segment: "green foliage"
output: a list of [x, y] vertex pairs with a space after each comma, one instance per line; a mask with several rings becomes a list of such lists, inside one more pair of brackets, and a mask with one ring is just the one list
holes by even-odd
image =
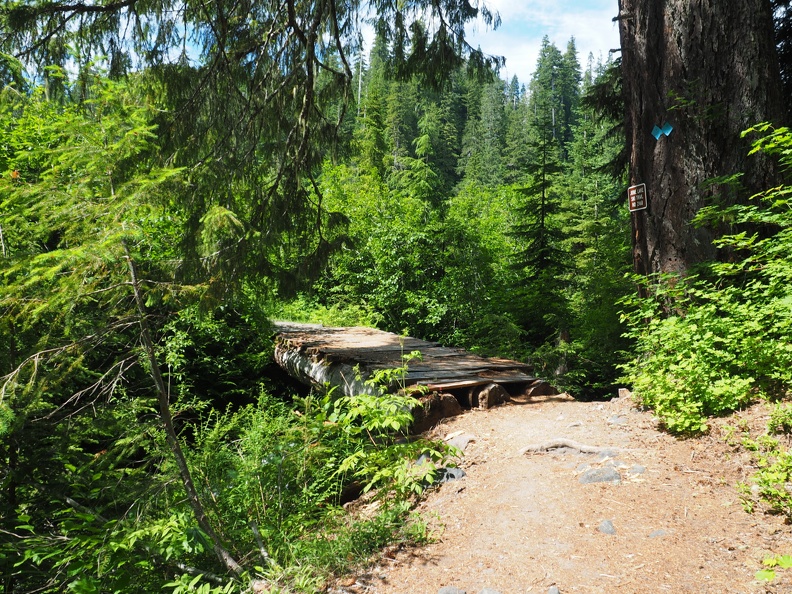
[[[0, 557], [4, 586], [15, 590], [153, 592], [167, 588], [213, 592], [241, 591], [259, 563], [269, 579], [303, 581], [311, 592], [327, 571], [338, 571], [393, 539], [405, 538], [406, 498], [421, 490], [410, 457], [440, 450], [423, 442], [397, 443], [391, 433], [409, 425], [408, 401], [304, 401], [295, 409], [268, 395], [257, 400], [261, 375], [271, 353], [267, 324], [255, 304], [255, 287], [215, 308], [204, 287], [183, 282], [180, 239], [187, 217], [171, 199], [183, 191], [183, 170], [159, 166], [151, 109], [127, 86], [95, 76], [81, 105], [48, 101], [42, 89], [27, 97], [6, 90], [0, 104], [4, 171], [0, 184], [3, 238], [0, 343], [1, 382], [0, 411], [0, 450], [4, 463], [0, 495], [9, 512], [0, 517]], [[176, 431], [189, 448], [187, 464], [207, 518], [234, 557], [244, 560], [243, 572], [232, 577], [215, 555], [211, 536], [200, 528], [178, 465], [165, 434], [141, 342], [140, 315], [130, 289], [129, 258], [137, 261], [148, 322], [165, 378]], [[239, 240], [240, 220], [231, 209], [216, 207], [201, 222], [200, 250], [211, 271], [227, 245]], [[377, 487], [385, 504], [372, 519], [356, 521], [338, 510], [342, 492], [355, 479]], [[308, 559], [313, 563], [304, 571], [295, 570]], [[251, 563], [263, 548], [268, 556]]]
[[[360, 84], [366, 89], [355, 124], [353, 154], [348, 163], [324, 165], [320, 187], [325, 209], [346, 214], [348, 226], [333, 239], [345, 247], [333, 255], [322, 279], [291, 304], [278, 306], [278, 315], [295, 320], [340, 324], [361, 323], [471, 349], [480, 353], [532, 360], [538, 373], [581, 396], [598, 396], [612, 389], [619, 357], [613, 353], [627, 347], [614, 301], [634, 288], [623, 276], [629, 266], [629, 219], [624, 209], [616, 206], [622, 192], [618, 182], [597, 170], [619, 149], [617, 140], [608, 137], [609, 123], [578, 106], [580, 72], [572, 45], [563, 57], [558, 50], [528, 94], [515, 78], [508, 87], [501, 82], [483, 84], [457, 73], [450, 88], [440, 98], [413, 82], [389, 83], [382, 74], [384, 48], [378, 40]], [[553, 124], [553, 109], [571, 111], [557, 130]], [[589, 85], [596, 76], [592, 64], [586, 77]], [[561, 129], [571, 133], [560, 149]], [[520, 186], [504, 185], [505, 178], [519, 180]]]
[[327, 306], [319, 302], [315, 296], [311, 297], [301, 293], [295, 299], [285, 302], [280, 302], [273, 305], [271, 315], [273, 319], [307, 323], [316, 323], [331, 327], [359, 326], [376, 327], [381, 317], [374, 312], [368, 307], [356, 304], [346, 299], [342, 302], [335, 302]]
[[[191, 459], [198, 478], [211, 493], [211, 512], [242, 553], [257, 548], [250, 525], [257, 525], [268, 551], [268, 572], [289, 574], [297, 566], [311, 567], [314, 577], [344, 570], [394, 539], [407, 538], [408, 525], [403, 524], [409, 509], [405, 499], [424, 490], [432, 470], [413, 461], [426, 452], [437, 460], [445, 460], [450, 452], [426, 441], [407, 441], [401, 437], [413, 419], [409, 411], [416, 401], [409, 397], [384, 394], [380, 396], [364, 395], [334, 399], [329, 395], [295, 400], [294, 409], [264, 393], [257, 405], [206, 422], [198, 429]], [[365, 484], [365, 491], [376, 487], [383, 504], [380, 512], [370, 520], [354, 520], [338, 509], [342, 492], [353, 483]]]
[[[610, 305], [625, 286], [618, 273], [625, 262], [624, 216], [611, 207], [619, 184], [595, 173], [596, 157], [612, 152], [592, 120], [577, 109], [580, 73], [573, 42], [564, 55], [545, 42], [543, 69], [529, 89], [472, 74], [498, 62], [465, 45], [459, 34], [475, 13], [466, 2], [446, 0], [405, 5], [375, 2], [377, 41], [367, 70], [361, 62], [354, 81], [347, 57], [357, 52], [356, 3], [297, 6], [288, 28], [271, 2], [243, 7], [135, 5], [146, 26], [121, 33], [132, 8], [123, 2], [102, 8], [20, 4], [1, 12], [0, 69], [0, 154], [0, 496], [10, 513], [0, 515], [0, 574], [8, 591], [240, 592], [260, 578], [286, 590], [318, 591], [330, 572], [342, 572], [389, 541], [426, 539], [425, 525], [409, 517], [410, 505], [454, 454], [444, 446], [407, 436], [415, 399], [385, 392], [351, 397], [271, 395], [264, 379], [272, 346], [262, 303], [284, 316], [334, 325], [371, 324], [493, 354], [532, 359], [540, 373], [581, 391], [607, 389], [618, 325]], [[359, 490], [377, 498], [378, 510], [364, 519], [342, 511], [340, 504]], [[537, 246], [558, 263], [533, 276], [513, 264]], [[398, 385], [403, 370], [384, 370], [370, 381]], [[429, 30], [408, 22], [428, 10], [440, 25]], [[105, 74], [90, 63], [99, 47], [107, 51]], [[347, 113], [355, 81], [360, 85], [357, 115]], [[216, 552], [220, 545], [242, 564], [236, 571]], [[33, 86], [13, 55], [27, 55]], [[542, 225], [535, 225], [536, 195], [544, 198]], [[151, 386], [157, 368], [165, 378], [162, 389]], [[130, 264], [139, 270], [139, 282], [130, 282]], [[512, 184], [539, 191], [522, 196]], [[183, 443], [186, 462], [174, 453]], [[480, 7], [486, 21], [497, 17]]]
[[[199, 3], [175, 4], [164, 1], [140, 4], [120, 3], [104, 5], [99, 11], [81, 4], [61, 5], [56, 2], [14, 3], [0, 12], [0, 81], [12, 80], [20, 65], [9, 56], [24, 56], [32, 80], [46, 80], [50, 94], [80, 99], [86, 90], [82, 84], [71, 87], [50, 71], [53, 65], [77, 70], [79, 80], [98, 60], [115, 80], [139, 72], [149, 95], [157, 98], [162, 143], [173, 164], [188, 167], [194, 191], [184, 191], [177, 199], [190, 212], [193, 233], [204, 217], [214, 218], [221, 207], [241, 224], [232, 229], [241, 241], [223, 243], [223, 254], [232, 258], [216, 258], [214, 271], [228, 283], [239, 283], [241, 274], [266, 262], [271, 281], [280, 273], [303, 273], [331, 247], [323, 243], [310, 190], [323, 160], [335, 148], [346, 125], [354, 80], [349, 60], [360, 51], [363, 3], [358, 0], [313, 5], [292, 3], [286, 12], [278, 1], [266, 0], [247, 7], [236, 5], [207, 7]], [[452, 73], [462, 67], [487, 77], [504, 59], [487, 55], [465, 42], [465, 24], [477, 18], [494, 27], [500, 19], [488, 9], [457, 0], [421, 1], [401, 5], [380, 1], [368, 5], [377, 37], [388, 50], [381, 61], [390, 74], [404, 81], [414, 76], [425, 86], [438, 89], [448, 82]], [[426, 29], [421, 20], [429, 19], [437, 25]], [[184, 239], [184, 247], [190, 249], [193, 236]], [[196, 250], [188, 255], [200, 259]]]
[[788, 569], [792, 568], [792, 556], [788, 555], [776, 555], [763, 559], [762, 564], [769, 569], [757, 571], [754, 578], [760, 581], [771, 581], [776, 578], [777, 570], [782, 569]]
[[[124, 506], [136, 501], [162, 476], [153, 461], [162, 456], [150, 393], [140, 385], [146, 374], [139, 365], [137, 322], [130, 297], [125, 243], [157, 257], [141, 258], [154, 288], [147, 294], [153, 307], [183, 298], [191, 289], [172, 290], [161, 259], [171, 258], [175, 213], [163, 213], [169, 192], [179, 185], [180, 170], [151, 163], [156, 150], [151, 108], [138, 102], [125, 86], [86, 73], [82, 105], [56, 103], [39, 87], [26, 96], [7, 89], [0, 95], [0, 116], [5, 160], [0, 183], [0, 226], [4, 233], [4, 252], [0, 264], [0, 311], [0, 395], [4, 421], [0, 449], [6, 468], [1, 489], [9, 511], [0, 521], [11, 538], [3, 537], [2, 573], [20, 588], [60, 591], [69, 586], [87, 591], [130, 580], [136, 570], [125, 552], [125, 534], [130, 524], [122, 518]], [[21, 541], [15, 534], [18, 517], [31, 529]], [[15, 552], [21, 549], [35, 553], [14, 568]], [[152, 584], [145, 575], [139, 583], [143, 590]]]
[[455, 210], [445, 215], [425, 200], [391, 191], [373, 175], [362, 175], [347, 166], [328, 168], [323, 181], [324, 193], [328, 207], [348, 213], [350, 220], [348, 232], [350, 248], [334, 256], [331, 267], [315, 289], [318, 306], [330, 311], [364, 311], [368, 320], [387, 330], [460, 343], [459, 335], [468, 331], [471, 324], [482, 318], [477, 315], [498, 286], [488, 280], [492, 277], [492, 254], [479, 244], [478, 232]]
[[[761, 327], [761, 321], [755, 318], [755, 311], [738, 300], [735, 291], [714, 289], [693, 279], [669, 278], [660, 279], [657, 285], [648, 288], [654, 292], [651, 299], [624, 299], [625, 306], [635, 308], [630, 319], [632, 336], [642, 355], [624, 367], [626, 376], [643, 404], [653, 408], [668, 430], [674, 433], [695, 433], [707, 430], [706, 417], [733, 411], [751, 400], [758, 366], [772, 358], [771, 348], [757, 339], [755, 332], [747, 333], [746, 328], [752, 326]], [[662, 315], [660, 311], [652, 311], [649, 304], [672, 303], [678, 314]]]
[[[758, 512], [782, 515], [789, 521], [792, 516], [792, 494], [789, 489], [792, 479], [792, 453], [789, 449], [789, 441], [786, 435], [779, 437], [772, 435], [778, 433], [787, 433], [790, 414], [788, 404], [776, 403], [771, 409], [766, 432], [753, 436], [748, 423], [744, 419], [736, 426], [726, 426], [725, 436], [728, 443], [734, 447], [742, 447], [750, 453], [755, 471], [748, 481], [737, 484], [741, 502], [747, 514]], [[756, 573], [756, 580], [767, 581], [775, 580], [778, 569], [789, 569], [792, 565], [792, 557], [785, 555], [776, 555], [764, 559], [763, 564], [766, 568]]]
[[[396, 496], [420, 495], [434, 480], [435, 463], [445, 464], [455, 451], [444, 444], [406, 437], [413, 420], [412, 409], [419, 404], [412, 396], [404, 395], [405, 389], [404, 380], [409, 362], [421, 358], [419, 350], [402, 355], [403, 364], [400, 368], [377, 370], [365, 383], [373, 389], [373, 393], [341, 397], [333, 400], [333, 409], [328, 418], [342, 429], [345, 436], [353, 438], [365, 446], [359, 447], [342, 461], [337, 472], [341, 474], [351, 473], [356, 479], [367, 481], [363, 489], [364, 493], [381, 484], [390, 484]], [[388, 392], [396, 388], [400, 388], [398, 393]], [[376, 447], [369, 447], [368, 442]]]
[[[192, 435], [189, 461], [197, 486], [208, 502], [207, 512], [239, 558], [249, 558], [262, 548], [254, 536], [258, 530], [267, 555], [258, 561], [265, 578], [298, 588], [301, 580], [307, 591], [315, 591], [325, 575], [346, 570], [390, 542], [421, 537], [415, 520], [408, 521], [408, 497], [421, 492], [430, 481], [434, 465], [413, 463], [422, 453], [443, 461], [449, 452], [427, 442], [396, 440], [412, 420], [409, 409], [415, 401], [408, 397], [379, 398], [371, 396], [332, 400], [329, 396], [296, 400], [295, 408], [262, 393], [257, 403], [226, 414], [210, 413], [184, 427]], [[118, 475], [134, 479], [134, 461], [122, 454], [129, 440], [114, 440], [99, 459], [110, 462], [109, 470], [99, 473], [93, 456], [83, 456], [81, 466], [68, 466], [77, 508], [52, 502], [45, 525], [31, 515], [19, 514], [13, 528], [14, 540], [0, 543], [1, 553], [12, 555], [18, 546], [26, 552], [14, 571], [21, 583], [34, 583], [37, 570], [48, 576], [51, 590], [146, 592], [191, 587], [213, 592], [242, 591], [241, 583], [217, 585], [214, 575], [221, 574], [212, 559], [211, 542], [197, 527], [176, 482], [174, 465], [160, 458], [158, 476], [149, 468], [139, 492], [134, 488], [127, 499], [117, 487], [111, 490], [113, 501], [106, 494]], [[377, 487], [383, 504], [372, 518], [356, 520], [338, 508], [342, 491], [354, 481], [365, 481], [367, 488]], [[180, 573], [187, 566], [200, 568], [210, 573]], [[154, 440], [147, 458], [163, 449]], [[166, 584], [163, 576], [176, 576]]]
[[172, 397], [189, 401], [194, 399], [219, 410], [254, 402], [267, 366], [271, 363], [273, 346], [269, 338], [269, 322], [261, 309], [248, 298], [242, 297], [212, 311], [204, 311], [196, 304], [185, 307], [174, 313], [169, 321], [162, 326], [161, 358], [166, 369]]
[[203, 594], [232, 594], [238, 590], [237, 585], [231, 580], [223, 586], [213, 586], [207, 582], [202, 582], [202, 575], [193, 576], [188, 574], [183, 574], [173, 581], [163, 584], [163, 588], [173, 588], [172, 594], [184, 594], [188, 593]]
[[771, 433], [777, 434], [781, 433], [786, 434], [792, 433], [792, 406], [788, 403], [776, 403], [772, 409], [768, 423], [768, 431]]
[[[518, 246], [511, 263], [521, 272], [513, 293], [521, 296], [523, 316], [520, 322], [533, 349], [531, 356], [538, 374], [551, 380], [559, 387], [581, 397], [596, 397], [612, 392], [621, 350], [628, 348], [628, 341], [620, 337], [624, 329], [613, 303], [634, 289], [623, 276], [629, 268], [629, 219], [621, 203], [620, 181], [602, 173], [601, 168], [619, 149], [620, 138], [609, 138], [609, 118], [590, 107], [579, 107], [578, 102], [580, 73], [572, 41], [563, 59], [555, 47], [545, 41], [531, 86], [528, 108], [533, 159], [526, 168], [518, 219], [510, 224]], [[588, 91], [597, 74], [591, 58], [582, 89]]]
[[747, 437], [743, 439], [743, 446], [751, 452], [755, 458], [758, 469], [751, 479], [752, 487], [745, 483], [738, 485], [743, 505], [748, 512], [752, 512], [759, 508], [770, 513], [783, 515], [792, 519], [792, 495], [786, 487], [792, 480], [792, 453], [782, 447], [778, 440], [766, 435], [754, 439]]

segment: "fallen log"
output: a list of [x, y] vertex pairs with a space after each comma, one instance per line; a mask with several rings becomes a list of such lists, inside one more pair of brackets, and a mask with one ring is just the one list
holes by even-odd
[[330, 364], [323, 360], [289, 348], [285, 345], [278, 343], [275, 348], [274, 354], [275, 362], [290, 375], [303, 384], [323, 387], [328, 386], [337, 390], [341, 395], [348, 396], [363, 394], [375, 394], [379, 391], [373, 386], [366, 384], [354, 366], [344, 363], [334, 363]]
[[528, 386], [535, 387], [539, 380], [529, 374], [531, 368], [523, 363], [502, 359], [481, 357], [460, 349], [447, 348], [434, 343], [397, 335], [370, 328], [330, 328], [317, 325], [276, 322], [275, 361], [293, 377], [306, 384], [335, 386], [340, 393], [347, 395], [377, 392], [374, 387], [366, 385], [365, 380], [379, 370], [405, 367], [403, 356], [418, 350], [422, 357], [406, 365], [404, 374], [393, 385], [384, 387], [390, 391], [424, 385], [430, 392], [453, 393], [462, 400], [468, 398], [467, 406], [487, 408], [508, 399], [508, 393], [520, 393]]

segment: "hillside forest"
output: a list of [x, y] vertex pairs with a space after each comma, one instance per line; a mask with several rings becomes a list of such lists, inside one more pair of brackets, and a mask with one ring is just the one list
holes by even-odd
[[[775, 108], [744, 110], [726, 126], [702, 106], [704, 92], [691, 82], [669, 100], [668, 117], [679, 125], [725, 128], [731, 144], [710, 140], [735, 158], [709, 168], [705, 149], [688, 160], [707, 179], [685, 178], [689, 250], [663, 260], [669, 244], [655, 212], [629, 213], [626, 192], [647, 157], [675, 168], [674, 156], [639, 154], [629, 98], [639, 84], [627, 43], [633, 20], [622, 21], [623, 55], [579, 56], [573, 38], [560, 47], [545, 37], [531, 80], [500, 79], [502, 60], [467, 46], [459, 27], [477, 16], [496, 26], [498, 15], [456, 0], [430, 3], [441, 25], [425, 25], [426, 2], [405, 11], [374, 1], [374, 46], [364, 50], [353, 29], [358, 3], [185, 3], [170, 11], [168, 2], [129, 1], [114, 3], [18, 3], [0, 10], [0, 521], [0, 588], [5, 592], [313, 592], [392, 542], [424, 542], [432, 536], [412, 508], [440, 465], [454, 463], [452, 448], [408, 434], [416, 401], [403, 393], [341, 397], [329, 389], [296, 387], [272, 362], [273, 319], [368, 326], [529, 363], [537, 376], [580, 399], [608, 398], [627, 385], [667, 431], [689, 438], [708, 430], [707, 419], [765, 399], [773, 409], [772, 434], [792, 431], [792, 409], [785, 403], [792, 380], [792, 271], [788, 174], [792, 161], [792, 133], [782, 126], [789, 79], [787, 3], [756, 2], [768, 10], [766, 39], [774, 57]], [[783, 487], [792, 476], [792, 457], [774, 437], [752, 444], [765, 462], [755, 489], [745, 488], [746, 506], [792, 515], [792, 499]], [[375, 493], [381, 504], [372, 517], [354, 517], [342, 506], [362, 492]], [[397, 371], [368, 379], [376, 387], [399, 375]]]

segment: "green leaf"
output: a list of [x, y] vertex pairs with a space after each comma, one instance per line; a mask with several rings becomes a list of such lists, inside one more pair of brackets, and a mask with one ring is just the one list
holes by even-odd
[[792, 568], [792, 555], [780, 555], [782, 556], [777, 556], [778, 566], [782, 568], [787, 569]]

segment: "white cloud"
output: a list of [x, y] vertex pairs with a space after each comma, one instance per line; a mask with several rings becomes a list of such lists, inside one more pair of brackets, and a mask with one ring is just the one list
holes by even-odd
[[546, 35], [561, 51], [565, 50], [568, 40], [574, 36], [581, 66], [585, 67], [589, 52], [594, 53], [595, 60], [601, 56], [603, 60], [607, 58], [609, 50], [619, 47], [618, 27], [612, 20], [619, 8], [614, 0], [487, 0], [487, 6], [499, 12], [503, 23], [499, 30], [488, 31], [480, 24], [469, 28], [471, 43], [487, 53], [506, 56], [506, 67], [502, 74], [505, 78], [516, 74], [521, 82], [527, 83], [535, 67], [542, 39]]

